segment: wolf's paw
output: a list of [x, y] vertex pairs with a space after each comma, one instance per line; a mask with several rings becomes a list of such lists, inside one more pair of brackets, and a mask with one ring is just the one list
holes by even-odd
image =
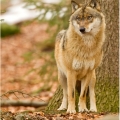
[[67, 109], [67, 105], [65, 104], [61, 104], [61, 106], [56, 110], [66, 110]]
[[75, 114], [76, 112], [76, 110], [74, 109], [67, 109], [67, 113], [73, 114], [71, 113]]
[[56, 110], [66, 110], [67, 108], [61, 106], [62, 107], [60, 107]]
[[76, 113], [75, 106], [75, 104], [71, 103], [70, 102], [68, 106], [67, 113], [68, 113], [72, 114], [73, 112], [73, 114]]
[[96, 108], [92, 108], [88, 111], [93, 112], [97, 112], [97, 109]]
[[79, 112], [88, 112], [88, 109], [86, 108], [79, 108]]

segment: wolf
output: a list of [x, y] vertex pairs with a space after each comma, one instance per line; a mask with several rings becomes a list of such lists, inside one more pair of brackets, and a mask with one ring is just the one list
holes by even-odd
[[78, 105], [79, 112], [89, 111], [88, 110], [86, 106], [86, 94], [89, 87], [90, 107], [90, 111], [95, 112], [97, 112], [95, 95], [95, 91], [94, 89], [96, 81], [96, 77], [95, 70], [100, 64], [102, 60], [103, 54], [102, 48], [105, 38], [105, 26], [106, 26], [105, 22], [105, 18], [102, 12], [101, 13], [101, 8], [99, 2], [96, 0], [92, 0], [88, 2], [90, 3], [80, 4], [76, 3], [75, 1], [71, 1], [72, 13], [69, 20], [69, 26], [67, 30], [63, 30], [59, 32], [56, 38], [55, 45], [55, 57], [58, 70], [58, 79], [62, 87], [63, 91], [63, 97], [61, 105], [58, 109], [59, 110], [63, 110], [67, 109], [67, 113], [76, 113], [75, 106], [75, 91], [77, 82], [81, 81], [80, 93]]

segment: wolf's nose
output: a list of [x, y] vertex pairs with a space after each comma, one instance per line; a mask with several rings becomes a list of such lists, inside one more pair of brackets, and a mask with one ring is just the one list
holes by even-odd
[[81, 27], [80, 30], [81, 33], [84, 33], [85, 32], [85, 28], [83, 27]]

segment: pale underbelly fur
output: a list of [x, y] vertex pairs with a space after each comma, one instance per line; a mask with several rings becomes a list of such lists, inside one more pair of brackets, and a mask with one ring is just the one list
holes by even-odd
[[[81, 79], [87, 74], [88, 70], [93, 70], [95, 66], [95, 59], [89, 60], [85, 59], [83, 60], [79, 60], [75, 58], [74, 58], [71, 63], [71, 64], [68, 65], [72, 68], [71, 70], [74, 72], [76, 72], [76, 74], [79, 80]], [[67, 71], [69, 71], [69, 70], [68, 66], [67, 67], [65, 63], [64, 65], [64, 61], [63, 63], [62, 59], [58, 59], [61, 60], [59, 62], [60, 64], [58, 66], [59, 70], [63, 73], [64, 73], [64, 74], [67, 78]]]

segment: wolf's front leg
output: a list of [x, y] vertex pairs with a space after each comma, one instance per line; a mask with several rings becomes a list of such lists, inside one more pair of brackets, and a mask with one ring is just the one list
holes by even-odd
[[96, 81], [96, 79], [95, 70], [94, 70], [92, 75], [92, 79], [90, 80], [89, 89], [90, 103], [90, 111], [93, 112], [97, 112], [96, 102], [94, 89]]
[[84, 93], [82, 94], [80, 94], [78, 106], [79, 110], [79, 112], [89, 111], [88, 110], [86, 106], [86, 98], [87, 88], [88, 87], [84, 88], [86, 80], [85, 82], [84, 78], [81, 82], [81, 93], [82, 93], [84, 89]]
[[57, 110], [63, 110], [67, 109], [67, 78], [66, 77], [62, 72], [58, 71], [58, 79], [60, 83], [63, 90], [63, 97], [61, 105]]
[[79, 112], [89, 111], [88, 110], [86, 106], [86, 95], [89, 84], [92, 76], [92, 71], [89, 71], [86, 76], [85, 76], [81, 82], [81, 91], [79, 99], [79, 105], [78, 103], [79, 108]]
[[68, 106], [67, 113], [76, 113], [75, 106], [75, 91], [76, 81], [76, 77], [74, 73], [70, 72], [68, 72], [67, 77], [68, 93]]

